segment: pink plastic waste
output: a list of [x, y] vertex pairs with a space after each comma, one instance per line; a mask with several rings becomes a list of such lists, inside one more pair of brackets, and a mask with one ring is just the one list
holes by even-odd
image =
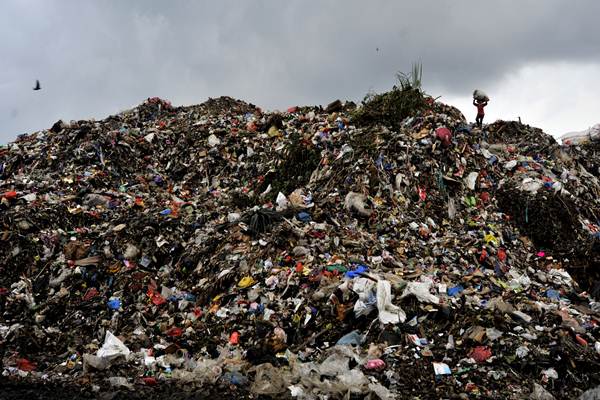
[[379, 370], [385, 368], [385, 363], [383, 360], [379, 359], [373, 359], [368, 361], [365, 365], [365, 368], [369, 370]]

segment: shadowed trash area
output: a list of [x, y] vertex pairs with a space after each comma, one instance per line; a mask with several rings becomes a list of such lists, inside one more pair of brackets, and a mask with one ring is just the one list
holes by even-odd
[[185, 400], [201, 400], [229, 398], [248, 399], [254, 399], [258, 397], [234, 388], [220, 388], [207, 386], [198, 388], [187, 388], [174, 384], [165, 384], [154, 387], [137, 386], [134, 390], [115, 390], [108, 387], [93, 386], [89, 384], [62, 383], [50, 381], [46, 382], [33, 381], [29, 379], [17, 379], [0, 377], [0, 400], [68, 400], [72, 399], [119, 400], [157, 400], [162, 399]]

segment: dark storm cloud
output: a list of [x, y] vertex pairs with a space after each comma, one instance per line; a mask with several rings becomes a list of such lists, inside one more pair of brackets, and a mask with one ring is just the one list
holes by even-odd
[[[232, 95], [268, 108], [284, 108], [290, 105], [324, 103], [338, 97], [358, 100], [369, 90], [384, 90], [393, 85], [395, 72], [409, 69], [413, 61], [423, 62], [426, 88], [431, 92], [453, 95], [468, 94], [474, 87], [491, 85], [521, 67], [537, 63], [563, 62], [595, 64], [600, 62], [600, 28], [596, 21], [600, 11], [600, 3], [594, 0], [571, 2], [549, 0], [488, 2], [484, 1], [228, 1], [195, 2], [173, 1], [5, 1], [0, 4], [0, 133], [0, 143], [10, 141], [19, 133], [48, 127], [57, 119], [100, 118], [136, 104], [150, 96], [162, 96], [178, 104], [200, 103], [210, 96]], [[42, 91], [31, 91], [36, 79], [41, 79]]]

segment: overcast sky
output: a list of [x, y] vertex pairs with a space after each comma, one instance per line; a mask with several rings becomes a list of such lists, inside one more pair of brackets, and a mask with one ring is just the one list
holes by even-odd
[[[248, 101], [267, 109], [285, 109], [292, 105], [326, 104], [337, 98], [359, 100], [368, 92], [390, 89], [399, 70], [408, 71], [413, 61], [422, 61], [425, 91], [461, 109], [470, 121], [476, 116], [470, 97], [475, 87], [485, 90], [491, 98], [484, 122], [521, 117], [523, 122], [535, 125], [554, 135], [585, 129], [600, 121], [600, 0], [427, 1], [280, 0], [264, 1], [162, 1], [1, 0], [0, 11], [0, 144], [13, 140], [18, 134], [48, 128], [58, 119], [103, 118], [158, 95], [177, 105], [199, 104], [209, 97], [227, 95]], [[36, 79], [40, 79], [42, 90], [32, 91]]]

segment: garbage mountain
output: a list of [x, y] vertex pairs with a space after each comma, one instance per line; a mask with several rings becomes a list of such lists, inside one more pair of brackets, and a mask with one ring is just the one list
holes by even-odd
[[195, 106], [175, 107], [158, 97], [101, 121], [59, 121], [50, 129], [22, 136], [0, 149], [0, 354], [4, 383], [47, 381], [73, 384], [92, 394], [102, 390], [153, 395], [169, 384], [191, 391], [215, 388], [229, 396], [288, 398], [515, 398], [574, 398], [600, 384], [599, 183], [598, 154], [593, 147], [562, 147], [539, 129], [506, 120], [475, 129], [458, 110], [415, 91], [395, 89], [357, 105], [337, 101], [326, 107], [293, 107], [284, 112], [264, 112], [252, 104], [224, 97]]

